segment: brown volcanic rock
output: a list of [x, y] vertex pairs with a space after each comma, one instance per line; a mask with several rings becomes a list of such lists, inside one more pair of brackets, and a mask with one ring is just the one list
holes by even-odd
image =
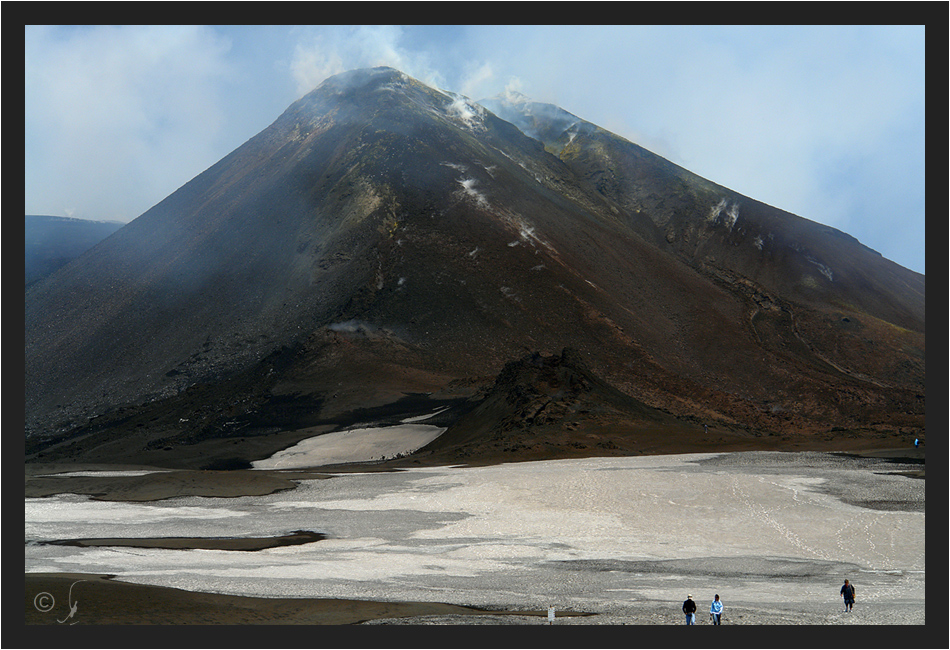
[[[508, 362], [535, 351], [548, 358], [569, 347], [611, 390], [692, 424], [716, 421], [737, 431], [808, 432], [922, 432], [924, 415], [924, 278], [884, 259], [846, 235], [733, 193], [592, 125], [535, 114], [536, 139], [475, 104], [425, 86], [393, 69], [379, 68], [335, 76], [295, 103], [269, 127], [92, 250], [26, 290], [26, 423], [28, 453], [78, 460], [136, 457], [135, 462], [161, 465], [160, 451], [170, 450], [187, 467], [244, 462], [344, 423], [431, 412], [433, 399], [453, 404], [444, 421], [462, 417]], [[481, 419], [470, 431], [496, 431], [520, 420], [552, 429], [570, 426], [577, 405], [557, 399], [526, 419], [521, 411]], [[614, 423], [646, 417], [637, 405], [597, 398]], [[597, 435], [624, 438], [605, 426]], [[411, 396], [431, 392], [428, 402]]]
[[684, 429], [684, 423], [667, 413], [653, 408], [613, 387], [592, 373], [576, 350], [568, 348], [560, 355], [544, 356], [536, 352], [507, 364], [473, 409], [460, 417], [441, 436], [414, 455], [419, 461], [430, 462], [435, 458], [448, 462], [477, 462], [488, 459], [494, 462], [559, 457], [625, 454], [645, 451], [636, 434], [663, 429], [669, 433]]

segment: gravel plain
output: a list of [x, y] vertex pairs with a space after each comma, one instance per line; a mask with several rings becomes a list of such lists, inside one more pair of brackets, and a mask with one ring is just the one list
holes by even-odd
[[[64, 494], [26, 500], [26, 573], [112, 575], [116, 581], [203, 593], [254, 598], [347, 599], [370, 602], [446, 603], [492, 611], [469, 614], [404, 613], [395, 617], [375, 616], [362, 622], [367, 625], [497, 625], [501, 626], [680, 625], [685, 621], [679, 607], [689, 593], [698, 604], [698, 625], [708, 625], [708, 604], [717, 592], [725, 604], [724, 625], [925, 625], [925, 481], [913, 476], [923, 466], [828, 453], [745, 452], [529, 462], [479, 467], [432, 467], [393, 472], [339, 473], [267, 495], [220, 498], [188, 496], [143, 503], [97, 501], [81, 495]], [[325, 536], [318, 542], [249, 552], [64, 546], [46, 543], [55, 539], [279, 536], [304, 529]], [[854, 612], [845, 614], [838, 591], [846, 577], [858, 587]], [[91, 612], [96, 604], [84, 601], [82, 611]]]

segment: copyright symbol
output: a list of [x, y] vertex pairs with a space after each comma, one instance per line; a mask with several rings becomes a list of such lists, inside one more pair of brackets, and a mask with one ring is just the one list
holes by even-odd
[[39, 592], [34, 599], [34, 607], [41, 612], [48, 612], [52, 610], [55, 604], [55, 601], [52, 595], [47, 592]]

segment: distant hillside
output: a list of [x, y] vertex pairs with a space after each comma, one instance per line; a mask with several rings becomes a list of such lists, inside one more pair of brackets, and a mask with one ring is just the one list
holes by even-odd
[[122, 222], [110, 221], [94, 221], [82, 219], [41, 215], [25, 215], [25, 285], [28, 286], [48, 275], [78, 256], [123, 226]]

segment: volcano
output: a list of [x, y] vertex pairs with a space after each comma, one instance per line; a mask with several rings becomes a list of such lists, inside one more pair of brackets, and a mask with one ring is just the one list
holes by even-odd
[[[25, 429], [28, 459], [204, 466], [240, 465], [304, 437], [359, 422], [379, 422], [440, 410], [447, 431], [434, 446], [472, 459], [503, 431], [511, 439], [500, 446], [514, 459], [584, 453], [648, 453], [650, 449], [682, 448], [683, 437], [709, 434], [708, 449], [730, 437], [802, 445], [924, 434], [924, 276], [893, 263], [846, 234], [733, 192], [555, 106], [509, 97], [476, 101], [428, 86], [390, 67], [337, 74], [294, 103], [269, 127], [86, 253], [27, 288], [25, 322]], [[630, 442], [647, 429], [667, 447]]]

